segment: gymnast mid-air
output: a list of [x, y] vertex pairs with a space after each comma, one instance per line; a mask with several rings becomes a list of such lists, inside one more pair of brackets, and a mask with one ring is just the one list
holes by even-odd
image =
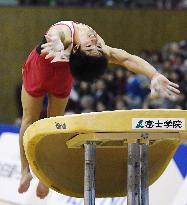
[[[138, 56], [130, 54], [124, 50], [116, 48], [113, 48], [105, 44], [104, 40], [100, 37], [94, 29], [84, 24], [71, 21], [61, 21], [51, 26], [45, 34], [41, 43], [34, 48], [24, 63], [22, 70], [23, 75], [22, 98], [23, 115], [20, 133], [20, 145], [21, 167], [21, 177], [20, 184], [18, 189], [19, 193], [23, 193], [28, 190], [32, 177], [27, 159], [23, 147], [23, 136], [26, 129], [33, 123], [38, 120], [42, 109], [44, 96], [48, 94], [48, 101], [47, 116], [51, 117], [63, 115], [67, 104], [69, 95], [73, 84], [73, 80], [92, 82], [100, 77], [106, 70], [108, 63], [117, 64], [135, 73], [145, 75], [151, 80], [150, 85], [151, 95], [156, 95], [156, 94], [170, 98], [180, 93], [178, 89], [178, 85], [170, 81], [156, 70], [153, 66]], [[49, 188], [39, 180], [36, 193], [38, 197], [43, 198], [49, 193]]]

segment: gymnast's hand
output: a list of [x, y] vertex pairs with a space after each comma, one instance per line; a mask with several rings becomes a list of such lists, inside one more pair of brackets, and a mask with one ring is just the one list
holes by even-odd
[[41, 52], [41, 54], [48, 54], [45, 56], [45, 60], [46, 59], [52, 58], [51, 63], [56, 62], [68, 62], [69, 60], [69, 56], [71, 51], [70, 46], [66, 49], [64, 51], [64, 46], [61, 40], [57, 36], [53, 36], [45, 35], [46, 39], [47, 39], [47, 43], [43, 44], [42, 45], [41, 47], [43, 48]]
[[151, 87], [150, 85], [151, 91], [151, 97], [159, 96], [164, 97], [170, 98], [170, 99], [174, 97], [180, 93], [179, 89], [178, 91], [179, 85], [172, 82], [167, 79], [166, 77], [159, 73], [157, 73], [152, 77], [151, 82]]

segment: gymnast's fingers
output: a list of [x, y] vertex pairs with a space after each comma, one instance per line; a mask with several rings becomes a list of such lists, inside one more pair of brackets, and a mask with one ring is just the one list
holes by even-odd
[[166, 93], [166, 97], [173, 100], [174, 99], [178, 97], [179, 93], [176, 93], [170, 90], [167, 90]]
[[44, 48], [46, 49], [42, 49], [41, 52], [42, 53], [47, 53], [52, 49], [50, 48]]
[[179, 88], [179, 85], [170, 81], [169, 80], [169, 85], [176, 88]]
[[51, 62], [52, 63], [61, 61], [60, 60], [60, 58], [55, 57]]
[[53, 43], [51, 42], [47, 42], [49, 43], [42, 44], [41, 47], [44, 48], [52, 46]]
[[58, 62], [69, 62], [69, 59], [63, 56], [56, 56], [51, 62], [51, 63]]
[[46, 55], [45, 59], [49, 59], [49, 58], [54, 56], [54, 52], [50, 52]]
[[176, 94], [180, 94], [180, 91], [174, 87], [173, 87], [169, 85], [167, 86], [169, 87], [167, 87], [169, 91], [171, 91]]

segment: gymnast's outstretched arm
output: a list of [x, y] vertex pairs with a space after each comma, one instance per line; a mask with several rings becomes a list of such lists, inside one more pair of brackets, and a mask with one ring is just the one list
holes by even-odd
[[137, 74], [142, 74], [146, 76], [151, 79], [154, 75], [158, 73], [156, 69], [146, 61], [143, 59], [135, 55], [132, 55], [125, 51], [121, 49], [113, 48], [106, 46], [108, 59], [110, 63], [112, 63], [120, 65], [127, 68], [128, 70], [133, 72]]
[[120, 65], [137, 74], [142, 74], [148, 77], [151, 81], [151, 87], [150, 85], [151, 92], [151, 96], [158, 95], [158, 94], [162, 96], [169, 97], [169, 98], [180, 93], [178, 89], [178, 84], [176, 84], [170, 81], [164, 76], [158, 72], [155, 68], [146, 61], [143, 59], [135, 55], [132, 55], [125, 51], [121, 49], [114, 48], [104, 45], [104, 50], [107, 55], [110, 64], [111, 63], [112, 63]]

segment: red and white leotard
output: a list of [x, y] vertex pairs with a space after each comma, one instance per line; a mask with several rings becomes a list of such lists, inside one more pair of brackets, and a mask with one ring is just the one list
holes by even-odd
[[[51, 59], [45, 59], [45, 55], [40, 55], [41, 43], [37, 48], [33, 49], [23, 65], [23, 84], [25, 89], [31, 96], [36, 97], [44, 96], [45, 94], [50, 93], [57, 97], [62, 98], [69, 96], [72, 86], [73, 82], [73, 78], [70, 72], [70, 69], [69, 62], [60, 62], [50, 63]], [[71, 38], [72, 40], [70, 45], [73, 49], [74, 39], [74, 22], [72, 21], [62, 21], [53, 25], [53, 26], [58, 25], [66, 25], [70, 28], [71, 32]]]

